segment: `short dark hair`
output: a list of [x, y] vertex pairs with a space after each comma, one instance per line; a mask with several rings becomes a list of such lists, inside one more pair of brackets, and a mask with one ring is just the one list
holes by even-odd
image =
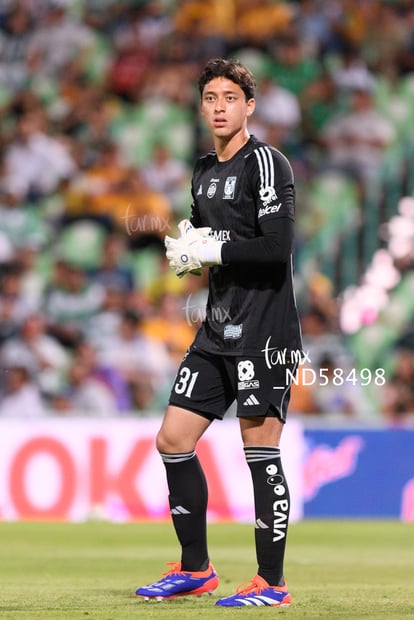
[[201, 96], [206, 85], [215, 78], [222, 77], [230, 80], [241, 87], [244, 93], [247, 101], [255, 97], [256, 83], [254, 77], [249, 69], [236, 60], [228, 60], [220, 58], [216, 58], [208, 61], [200, 75], [198, 82], [199, 91]]

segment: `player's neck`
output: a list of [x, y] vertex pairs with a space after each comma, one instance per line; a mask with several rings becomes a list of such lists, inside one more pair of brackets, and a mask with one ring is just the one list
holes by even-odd
[[247, 142], [251, 138], [247, 130], [244, 131], [236, 134], [230, 138], [222, 138], [215, 136], [214, 139], [214, 144], [218, 160], [221, 162], [227, 161], [233, 157]]

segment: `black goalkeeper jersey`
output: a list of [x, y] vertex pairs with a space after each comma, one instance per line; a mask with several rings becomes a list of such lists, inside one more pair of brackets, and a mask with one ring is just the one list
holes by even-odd
[[266, 348], [268, 355], [277, 350], [301, 350], [301, 336], [293, 285], [293, 224], [295, 213], [295, 195], [293, 174], [289, 162], [281, 152], [251, 136], [247, 143], [228, 161], [219, 162], [214, 150], [200, 158], [195, 165], [192, 181], [192, 193], [193, 199], [191, 221], [194, 227], [211, 226], [213, 237], [224, 242], [222, 249], [223, 265], [209, 268], [209, 292], [205, 319], [197, 333], [194, 344], [201, 350], [226, 355], [262, 355]]

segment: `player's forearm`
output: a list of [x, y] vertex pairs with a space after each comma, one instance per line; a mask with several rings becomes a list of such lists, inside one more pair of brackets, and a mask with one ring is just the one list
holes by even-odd
[[265, 235], [251, 239], [238, 241], [231, 241], [224, 243], [221, 249], [222, 264], [226, 265], [249, 264], [265, 265], [288, 262], [291, 254], [293, 243], [293, 222], [287, 219], [283, 227], [283, 231], [269, 233]]

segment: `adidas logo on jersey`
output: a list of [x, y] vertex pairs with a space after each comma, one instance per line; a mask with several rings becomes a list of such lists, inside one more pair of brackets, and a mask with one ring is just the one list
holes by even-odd
[[257, 398], [252, 394], [248, 396], [248, 398], [244, 401], [243, 405], [248, 406], [258, 405], [260, 404]]

